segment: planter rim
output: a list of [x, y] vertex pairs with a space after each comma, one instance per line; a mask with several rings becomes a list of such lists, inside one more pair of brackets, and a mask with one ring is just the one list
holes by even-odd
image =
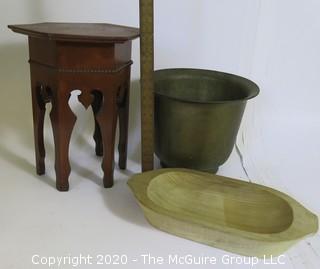
[[174, 97], [167, 94], [161, 93], [157, 91], [157, 87], [155, 87], [155, 95], [163, 97], [181, 102], [199, 104], [223, 104], [230, 103], [245, 102], [258, 96], [260, 92], [259, 86], [254, 82], [244, 77], [229, 73], [213, 70], [204, 69], [184, 68], [168, 68], [166, 69], [159, 69], [154, 72], [154, 80], [156, 85], [158, 81], [167, 79], [175, 74], [187, 75], [190, 74], [195, 74], [206, 77], [210, 77], [219, 80], [229, 80], [240, 85], [245, 86], [248, 92], [247, 95], [241, 98], [229, 100], [219, 100], [205, 101], [191, 100], [183, 98]]

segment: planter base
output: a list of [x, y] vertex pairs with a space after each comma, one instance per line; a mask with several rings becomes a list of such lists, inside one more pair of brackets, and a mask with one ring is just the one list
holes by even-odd
[[[212, 167], [214, 168], [204, 169], [196, 169], [194, 170], [199, 170], [203, 172], [211, 173], [212, 174], [216, 174], [218, 172], [219, 168], [220, 167]], [[179, 167], [174, 167], [170, 166], [165, 163], [161, 161], [160, 164], [162, 168], [177, 168]]]

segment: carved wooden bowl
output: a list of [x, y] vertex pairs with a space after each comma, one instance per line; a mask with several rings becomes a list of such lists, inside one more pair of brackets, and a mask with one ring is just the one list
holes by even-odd
[[183, 169], [161, 169], [161, 170], [149, 172], [137, 175], [130, 179], [128, 183], [139, 202], [148, 221], [154, 226], [159, 229], [178, 236], [236, 253], [248, 256], [262, 257], [281, 254], [298, 241], [309, 235], [318, 232], [318, 218], [296, 201], [287, 195], [270, 188], [255, 184], [201, 172]]

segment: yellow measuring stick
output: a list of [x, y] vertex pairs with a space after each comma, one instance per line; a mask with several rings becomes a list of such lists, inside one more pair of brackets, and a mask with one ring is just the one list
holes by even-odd
[[146, 171], [153, 170], [154, 166], [154, 77], [154, 20], [153, 13], [154, 11], [153, 0], [140, 0], [140, 34], [141, 79], [141, 139], [142, 147], [141, 151], [142, 155], [142, 172]]

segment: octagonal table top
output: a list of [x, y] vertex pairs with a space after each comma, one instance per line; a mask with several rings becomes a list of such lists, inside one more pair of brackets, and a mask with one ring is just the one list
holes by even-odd
[[8, 26], [12, 31], [34, 37], [51, 39], [52, 40], [68, 41], [89, 42], [123, 42], [134, 39], [139, 37], [139, 29], [131, 27], [111, 24], [103, 23], [66, 23], [46, 22], [44, 23], [13, 25]]

